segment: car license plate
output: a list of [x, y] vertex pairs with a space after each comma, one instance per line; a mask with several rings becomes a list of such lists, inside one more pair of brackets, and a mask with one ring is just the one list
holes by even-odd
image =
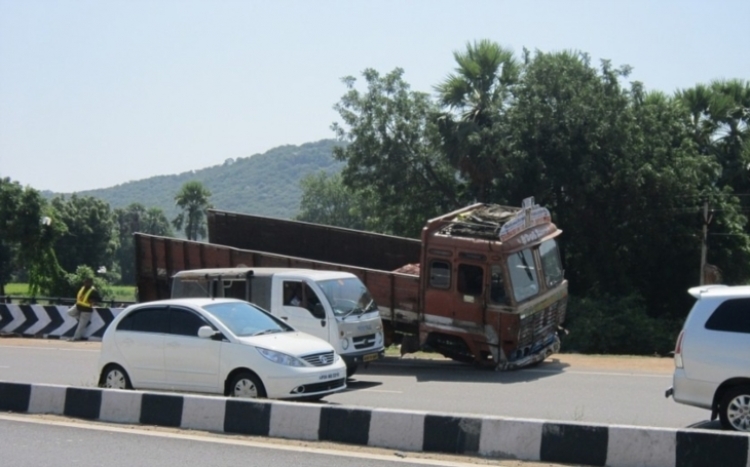
[[323, 375], [320, 376], [320, 380], [329, 380], [338, 379], [339, 377], [339, 373], [337, 372], [335, 373], [331, 373]]
[[379, 357], [380, 356], [376, 353], [372, 353], [374, 354], [368, 354], [363, 356], [363, 362], [367, 362], [377, 360]]

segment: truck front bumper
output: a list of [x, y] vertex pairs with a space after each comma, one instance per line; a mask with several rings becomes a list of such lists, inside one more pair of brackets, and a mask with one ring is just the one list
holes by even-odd
[[527, 356], [510, 362], [499, 362], [495, 369], [499, 371], [513, 370], [525, 367], [542, 361], [552, 354], [559, 352], [561, 343], [559, 337], [555, 336], [552, 342], [539, 350], [533, 354]]
[[379, 349], [374, 349], [341, 355], [342, 358], [348, 367], [357, 365], [360, 363], [367, 363], [378, 360], [384, 358], [385, 349], [382, 347]]

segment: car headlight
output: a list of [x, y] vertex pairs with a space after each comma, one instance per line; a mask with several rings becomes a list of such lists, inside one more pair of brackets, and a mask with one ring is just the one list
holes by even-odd
[[347, 350], [349, 346], [349, 342], [348, 338], [345, 337], [341, 339], [341, 346], [343, 350]]
[[304, 363], [299, 359], [295, 357], [279, 352], [262, 348], [255, 347], [261, 355], [267, 359], [275, 363], [281, 364], [286, 366], [299, 367], [305, 367]]

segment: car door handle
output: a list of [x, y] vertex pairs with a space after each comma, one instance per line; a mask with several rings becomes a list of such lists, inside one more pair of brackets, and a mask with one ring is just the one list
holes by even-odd
[[167, 345], [169, 347], [179, 347], [179, 343], [172, 341], [170, 342], [168, 342]]
[[286, 316], [281, 316], [280, 318], [286, 321], [288, 321], [288, 317]]

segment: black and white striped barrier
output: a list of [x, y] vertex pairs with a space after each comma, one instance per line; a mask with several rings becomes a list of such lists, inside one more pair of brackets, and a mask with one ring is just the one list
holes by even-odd
[[0, 411], [55, 414], [108, 422], [140, 424], [313, 441], [328, 441], [409, 451], [443, 453], [581, 465], [620, 467], [639, 466], [643, 467], [696, 466], [749, 467], [749, 435], [703, 430], [683, 430], [554, 422], [494, 417], [469, 417], [425, 412], [360, 408], [277, 401], [256, 401], [206, 396], [157, 393], [0, 382]]
[[[7, 334], [34, 337], [47, 337], [58, 338], [69, 337], [74, 334], [78, 321], [67, 314], [69, 306], [49, 305], [30, 305], [0, 304], [0, 334]], [[100, 340], [107, 327], [123, 308], [95, 308], [88, 326], [83, 336], [93, 340]]]

